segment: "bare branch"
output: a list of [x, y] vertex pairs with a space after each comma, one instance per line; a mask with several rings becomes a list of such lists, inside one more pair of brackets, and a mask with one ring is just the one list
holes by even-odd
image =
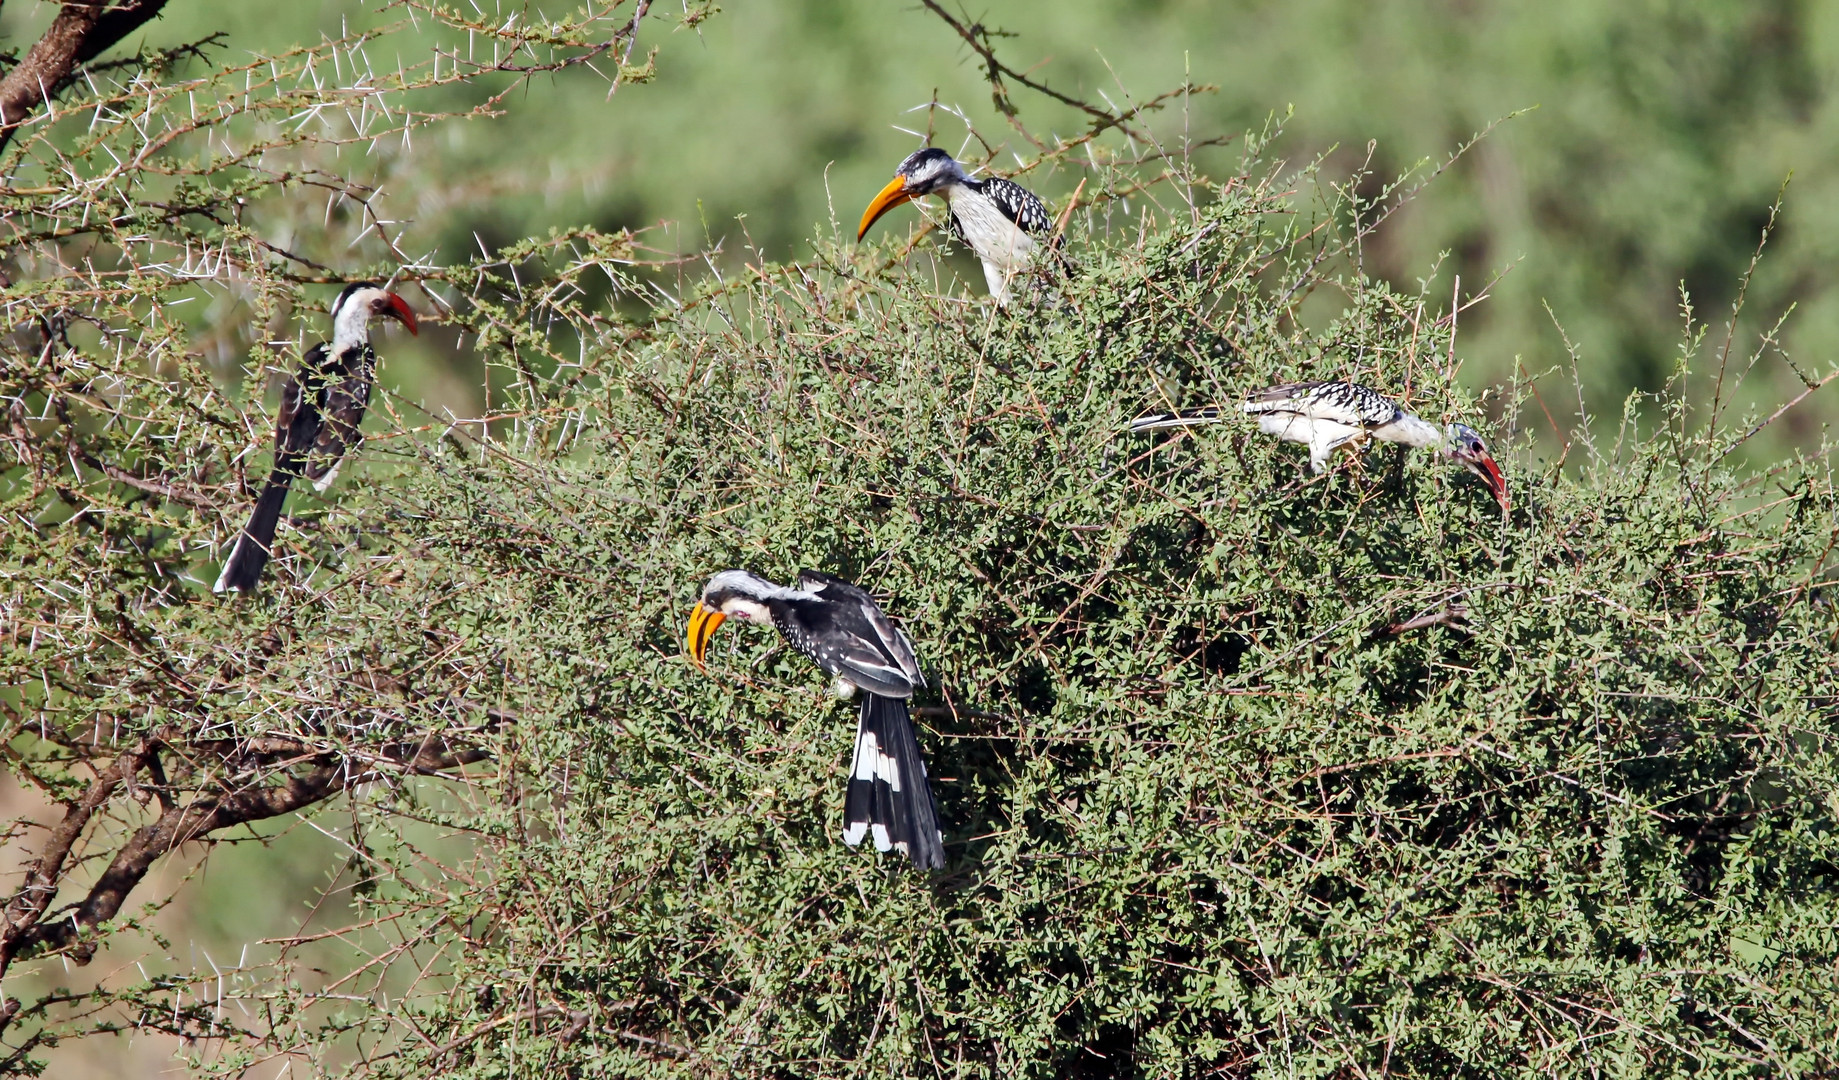
[[951, 27], [983, 61], [985, 76], [991, 87], [994, 107], [1011, 119], [1019, 113], [1004, 83], [1005, 79], [1011, 80], [1055, 101], [1081, 111], [1092, 119], [1094, 133], [1116, 126], [1138, 140], [1145, 137], [1127, 126], [1126, 120], [1152, 106], [1140, 107], [1119, 113], [1108, 111], [1049, 87], [1006, 65], [997, 56], [988, 39], [1002, 34], [979, 23], [964, 23], [953, 16], [934, 0], [922, 0], [923, 5]]
[[115, 6], [102, 2], [76, 2], [65, 2], [57, 17], [24, 59], [0, 80], [0, 150], [9, 143], [15, 131], [29, 120], [33, 112], [61, 90], [71, 79], [77, 66], [100, 55], [163, 11], [167, 0], [124, 0]]
[[[228, 790], [200, 795], [186, 805], [167, 805], [157, 821], [141, 828], [122, 846], [84, 899], [49, 922], [38, 922], [56, 886], [65, 857], [96, 809], [140, 767], [153, 767], [151, 743], [121, 758], [101, 776], [57, 828], [8, 910], [8, 937], [0, 940], [0, 974], [13, 958], [40, 949], [73, 948], [70, 959], [82, 965], [93, 955], [93, 945], [79, 939], [115, 915], [158, 860], [185, 844], [228, 829], [299, 811], [354, 787], [380, 779], [388, 772], [429, 776], [489, 758], [489, 752], [478, 748], [457, 748], [433, 734], [385, 746], [364, 758], [371, 768], [352, 768], [350, 757], [329, 751], [314, 753], [304, 739], [274, 738], [212, 744], [224, 750], [221, 774], [227, 778], [243, 775], [248, 766], [279, 760], [279, 780], [242, 784], [225, 780]], [[285, 771], [305, 766], [305, 772]]]
[[38, 857], [27, 870], [22, 887], [7, 904], [5, 911], [5, 927], [0, 929], [0, 972], [4, 971], [19, 948], [19, 939], [41, 916], [57, 891], [71, 849], [98, 809], [105, 805], [126, 776], [134, 769], [137, 755], [129, 753], [122, 755], [93, 781], [81, 799], [67, 807], [64, 817], [53, 829]]

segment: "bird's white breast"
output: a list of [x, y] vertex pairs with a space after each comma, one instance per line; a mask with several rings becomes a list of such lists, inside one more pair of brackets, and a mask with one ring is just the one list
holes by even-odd
[[1309, 444], [1321, 442], [1336, 442], [1352, 438], [1363, 433], [1362, 428], [1337, 422], [1290, 413], [1271, 413], [1259, 414], [1258, 419], [1260, 430], [1283, 440]]
[[981, 258], [1006, 276], [1011, 275], [1025, 266], [1037, 245], [1033, 238], [1001, 212], [994, 202], [982, 194], [960, 185], [954, 185], [946, 190], [950, 206], [966, 241]]

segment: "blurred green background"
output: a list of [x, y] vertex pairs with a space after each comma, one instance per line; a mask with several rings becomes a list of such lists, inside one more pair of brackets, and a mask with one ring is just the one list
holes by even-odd
[[[1681, 342], [1680, 288], [1690, 291], [1699, 317], [1721, 326], [1779, 188], [1792, 173], [1784, 215], [1747, 298], [1749, 336], [1796, 304], [1779, 345], [1805, 371], [1826, 369], [1839, 343], [1839, 297], [1830, 286], [1839, 249], [1839, 3], [1804, 0], [1232, 0], [1228, 1], [984, 0], [968, 16], [1016, 35], [1001, 41], [1009, 64], [1078, 97], [1146, 98], [1191, 78], [1219, 89], [1163, 113], [1152, 125], [1165, 142], [1239, 132], [1295, 107], [1283, 146], [1296, 165], [1330, 151], [1328, 175], [1348, 175], [1376, 139], [1371, 188], [1423, 159], [1439, 160], [1490, 122], [1529, 107], [1470, 152], [1368, 244], [1368, 269], [1412, 291], [1447, 251], [1433, 295], [1447, 298], [1456, 274], [1468, 292], [1505, 270], [1490, 299], [1461, 317], [1464, 380], [1478, 388], [1569, 362], [1548, 307], [1576, 345], [1590, 408], [1613, 415], [1630, 389], [1658, 389]], [[519, 90], [501, 118], [451, 124], [417, 140], [388, 197], [398, 216], [413, 219], [410, 248], [444, 260], [569, 223], [637, 227], [671, 223], [653, 239], [687, 252], [718, 240], [728, 258], [804, 258], [812, 236], [851, 231], [863, 205], [919, 140], [898, 128], [926, 129], [929, 100], [957, 107], [1003, 150], [1002, 166], [1032, 151], [996, 111], [969, 50], [935, 17], [907, 0], [734, 1], [691, 30], [677, 26], [678, 9], [655, 8], [635, 59], [657, 45], [656, 80], [608, 95], [604, 80], [580, 70]], [[177, 938], [224, 955], [251, 938], [286, 932], [340, 863], [333, 845], [299, 828], [284, 843], [229, 852], [163, 921]], [[163, 46], [222, 32], [225, 62], [408, 17], [403, 9], [352, 0], [282, 4], [232, 0], [174, 0], [146, 41]], [[438, 336], [392, 342], [384, 379], [463, 409], [469, 387], [441, 371]], [[1786, 415], [1765, 452], [1818, 448], [1832, 389]], [[1014, 97], [1031, 132], [1072, 137], [1084, 129], [1076, 113], [1018, 89]], [[62, 1062], [57, 1075], [137, 1075], [173, 1048], [119, 1040], [124, 1064]], [[1785, 363], [1767, 357], [1738, 399], [1772, 409], [1801, 387]], [[12, 1], [0, 16], [0, 48], [23, 48], [55, 5]], [[1029, 179], [1044, 196], [1064, 198], [1080, 177], [1068, 169]], [[938, 144], [960, 150], [964, 123], [936, 113]], [[1238, 158], [1232, 148], [1204, 152], [1202, 166], [1224, 176]], [[1544, 396], [1567, 424], [1568, 373]], [[507, 16], [523, 5], [479, 0], [482, 12]], [[412, 29], [385, 44], [406, 54], [420, 40]], [[902, 210], [878, 228], [902, 230], [916, 218]], [[970, 262], [955, 262], [967, 282], [980, 280]]]
[[[1506, 270], [1490, 301], [1464, 314], [1461, 347], [1475, 386], [1567, 361], [1546, 303], [1576, 343], [1593, 410], [1615, 409], [1629, 388], [1658, 389], [1679, 346], [1682, 284], [1703, 319], [1725, 314], [1778, 191], [1791, 174], [1786, 213], [1749, 297], [1753, 329], [1798, 302], [1781, 344], [1805, 368], [1820, 368], [1839, 339], [1839, 297], [1829, 288], [1839, 247], [1839, 4], [1788, 0], [1547, 0], [1237, 0], [1227, 3], [989, 0], [968, 14], [1015, 35], [1003, 41], [1009, 63], [1079, 97], [1146, 98], [1190, 78], [1220, 88], [1154, 121], [1164, 139], [1240, 132], [1294, 106], [1285, 146], [1296, 164], [1333, 149], [1328, 174], [1347, 174], [1376, 140], [1370, 189], [1418, 161], [1440, 160], [1471, 135], [1517, 110], [1532, 109], [1503, 125], [1379, 233], [1369, 250], [1369, 270], [1412, 287], [1446, 251], [1440, 296], [1458, 273], [1469, 290]], [[717, 239], [735, 256], [749, 243], [776, 260], [806, 256], [814, 233], [852, 228], [863, 205], [917, 140], [897, 127], [924, 130], [927, 114], [906, 112], [933, 99], [958, 107], [1009, 156], [1031, 152], [998, 115], [970, 53], [930, 12], [905, 0], [807, 0], [801, 3], [733, 3], [691, 31], [658, 9], [640, 41], [660, 49], [654, 83], [624, 87], [612, 101], [595, 75], [580, 70], [519, 93], [505, 119], [457, 124], [415, 148], [444, 179], [429, 196], [398, 190], [426, 245], [449, 257], [559, 225], [644, 226], [670, 221], [684, 250]], [[404, 17], [376, 3], [254, 4], [233, 0], [176, 0], [154, 38], [164, 44], [224, 31], [229, 58]], [[1030, 131], [1069, 137], [1084, 129], [1075, 113], [1022, 90], [1015, 97]], [[1768, 402], [1797, 386], [1784, 364], [1765, 364], [1755, 394]], [[1819, 408], [1790, 415], [1785, 432], [1799, 445], [1813, 443]], [[1066, 196], [1080, 177], [1064, 171], [1031, 180], [1047, 196]], [[938, 143], [959, 150], [965, 126], [940, 114]], [[1230, 171], [1235, 149], [1201, 155], [1216, 176]]]
[[[1830, 287], [1839, 245], [1839, 4], [1802, 0], [1548, 0], [1235, 0], [1226, 3], [988, 0], [968, 16], [1015, 35], [1001, 41], [1010, 64], [1081, 98], [1143, 99], [1191, 79], [1220, 88], [1160, 115], [1152, 125], [1164, 140], [1238, 133], [1294, 106], [1284, 146], [1298, 165], [1330, 150], [1328, 176], [1348, 175], [1376, 140], [1369, 190], [1420, 161], [1438, 162], [1474, 133], [1521, 109], [1382, 230], [1369, 245], [1369, 270], [1411, 288], [1447, 253], [1435, 294], [1447, 297], [1457, 274], [1469, 291], [1505, 271], [1490, 300], [1463, 314], [1461, 349], [1476, 387], [1568, 362], [1548, 306], [1576, 345], [1592, 411], [1615, 411], [1630, 388], [1659, 389], [1679, 348], [1682, 285], [1702, 320], [1722, 321], [1780, 187], [1791, 177], [1785, 214], [1749, 295], [1749, 328], [1759, 330], [1797, 303], [1780, 344], [1806, 371], [1822, 367], [1839, 339], [1839, 298]], [[597, 74], [579, 69], [517, 92], [502, 119], [453, 124], [413, 148], [434, 183], [392, 195], [421, 247], [448, 259], [560, 225], [672, 226], [660, 235], [684, 251], [718, 240], [735, 259], [754, 246], [775, 260], [806, 257], [812, 235], [852, 229], [863, 205], [917, 141], [929, 114], [909, 111], [934, 99], [959, 109], [1003, 150], [999, 165], [1033, 154], [996, 111], [971, 53], [933, 14], [906, 0], [807, 0], [797, 3], [733, 3], [690, 30], [676, 25], [679, 11], [654, 8], [635, 58], [657, 45], [656, 81], [609, 94]], [[295, 4], [176, 0], [148, 42], [167, 45], [222, 31], [224, 60], [405, 19], [404, 9], [358, 0]], [[1018, 89], [1022, 121], [1037, 135], [1076, 136], [1084, 127], [1075, 112]], [[1750, 391], [1769, 407], [1799, 387], [1785, 364], [1767, 362]], [[1813, 445], [1822, 407], [1790, 414], [1781, 431], [1792, 444]], [[1044, 195], [1064, 197], [1080, 178], [1068, 169], [1030, 178]], [[936, 113], [937, 142], [956, 152], [966, 141], [963, 122]], [[1214, 175], [1228, 174], [1238, 152], [1228, 147], [1199, 155]], [[7, 7], [9, 31], [48, 6]], [[523, 5], [485, 0], [480, 10], [496, 21]], [[387, 48], [412, 50], [414, 31], [389, 38]], [[904, 229], [911, 210], [881, 226]]]

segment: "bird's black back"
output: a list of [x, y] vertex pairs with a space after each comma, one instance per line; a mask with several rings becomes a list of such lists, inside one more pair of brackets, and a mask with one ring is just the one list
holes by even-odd
[[316, 482], [332, 471], [346, 454], [362, 443], [360, 429], [375, 378], [376, 354], [367, 342], [337, 354], [328, 354], [322, 345], [317, 363], [303, 365], [302, 375], [313, 390], [320, 421], [304, 474]]
[[[810, 599], [772, 599], [766, 602], [776, 628], [790, 645], [832, 676], [841, 676], [868, 693], [897, 698], [910, 697], [920, 680], [883, 640], [881, 632], [861, 605], [854, 602], [830, 602], [830, 596]], [[874, 602], [862, 591], [849, 586], [870, 605]]]

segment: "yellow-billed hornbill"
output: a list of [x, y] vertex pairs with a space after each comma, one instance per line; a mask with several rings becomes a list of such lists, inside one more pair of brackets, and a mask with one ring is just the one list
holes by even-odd
[[[1470, 427], [1456, 422], [1441, 428], [1406, 411], [1389, 397], [1362, 385], [1338, 380], [1277, 385], [1260, 391], [1238, 405], [1241, 412], [1257, 416], [1261, 430], [1282, 440], [1307, 444], [1312, 471], [1324, 472], [1329, 456], [1339, 448], [1371, 439], [1436, 451], [1465, 466], [1483, 480], [1504, 511], [1511, 507], [1507, 484], [1484, 439]], [[1131, 423], [1131, 431], [1220, 422], [1223, 412], [1217, 405], [1190, 410], [1139, 417]]]
[[274, 458], [270, 474], [249, 521], [236, 538], [212, 591], [254, 591], [269, 557], [282, 508], [295, 477], [311, 479], [316, 490], [323, 491], [335, 477], [344, 456], [362, 442], [359, 430], [372, 388], [377, 357], [370, 340], [370, 324], [376, 316], [396, 318], [413, 334], [419, 332], [415, 315], [402, 298], [376, 284], [367, 282], [348, 285], [332, 303], [333, 340], [314, 345], [304, 354], [300, 370], [283, 385], [277, 424]]
[[689, 618], [686, 649], [694, 663], [703, 668], [708, 643], [724, 620], [732, 618], [773, 625], [790, 645], [836, 679], [836, 691], [841, 698], [861, 694], [852, 769], [844, 805], [844, 842], [852, 847], [871, 836], [878, 851], [901, 851], [921, 870], [943, 868], [944, 852], [936, 808], [906, 702], [924, 682], [910, 639], [890, 622], [867, 592], [837, 576], [801, 569], [795, 587], [780, 586], [741, 569], [723, 571], [710, 579]]
[[1008, 302], [1010, 281], [1027, 266], [1035, 251], [1053, 231], [1053, 222], [1043, 202], [1031, 192], [1009, 180], [998, 177], [975, 180], [945, 151], [929, 147], [913, 153], [900, 164], [894, 177], [869, 204], [859, 226], [858, 241], [887, 210], [919, 196], [938, 194], [946, 199], [951, 232], [980, 258], [990, 292], [1000, 306]]

